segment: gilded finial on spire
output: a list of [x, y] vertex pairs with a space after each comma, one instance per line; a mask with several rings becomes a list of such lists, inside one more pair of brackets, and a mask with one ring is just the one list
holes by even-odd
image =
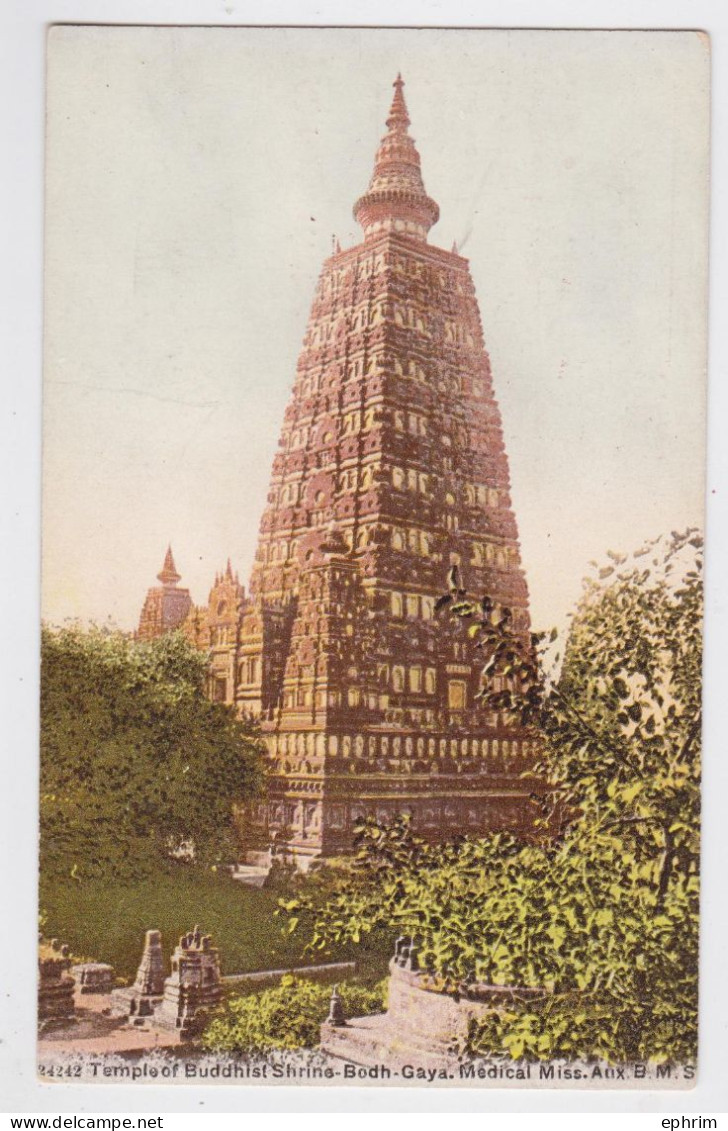
[[181, 576], [178, 572], [175, 565], [172, 552], [171, 545], [168, 545], [162, 568], [156, 577], [166, 586], [174, 586], [181, 580]]

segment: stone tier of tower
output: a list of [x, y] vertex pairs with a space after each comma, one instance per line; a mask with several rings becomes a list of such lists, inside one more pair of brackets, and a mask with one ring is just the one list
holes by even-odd
[[531, 780], [523, 777], [536, 756], [523, 732], [476, 704], [480, 669], [464, 628], [434, 613], [451, 567], [457, 565], [467, 589], [512, 610], [516, 631], [528, 637], [528, 597], [509, 491], [508, 465], [474, 288], [466, 259], [428, 244], [427, 234], [440, 212], [425, 190], [399, 77], [369, 188], [353, 208], [365, 235], [360, 245], [333, 254], [322, 267], [273, 466], [248, 596], [229, 570], [217, 579], [206, 608], [192, 611], [184, 627], [197, 645], [211, 652], [211, 695], [260, 718], [269, 753], [269, 795], [252, 816], [259, 846], [274, 843], [303, 862], [349, 848], [357, 819], [370, 813], [386, 821], [402, 811], [411, 813], [416, 831], [432, 840], [501, 828], [526, 829], [532, 824]]

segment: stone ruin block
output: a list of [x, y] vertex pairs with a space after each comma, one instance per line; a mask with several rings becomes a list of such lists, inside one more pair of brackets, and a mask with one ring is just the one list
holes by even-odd
[[112, 993], [112, 1013], [117, 1016], [127, 1016], [131, 1024], [142, 1025], [153, 1016], [155, 1007], [161, 1003], [163, 996], [165, 979], [161, 935], [158, 930], [148, 930], [145, 936], [144, 949], [134, 982], [131, 986], [116, 990]]
[[110, 994], [114, 987], [114, 970], [111, 965], [104, 963], [87, 963], [73, 966], [71, 970], [80, 994]]
[[419, 950], [412, 939], [406, 936], [399, 936], [396, 941], [393, 961], [396, 966], [413, 972], [419, 970], [419, 959], [418, 961]]
[[51, 1028], [73, 1023], [76, 1019], [74, 1000], [75, 982], [70, 973], [71, 962], [68, 945], [61, 945], [57, 939], [52, 939], [48, 942], [41, 938], [39, 943], [38, 962], [39, 975], [38, 992], [38, 1021], [39, 1031], [43, 1032]]
[[164, 982], [163, 1000], [155, 1009], [153, 1023], [155, 1027], [176, 1030], [183, 1039], [197, 1035], [203, 1027], [206, 1013], [218, 1004], [222, 995], [222, 989], [218, 950], [212, 946], [211, 935], [201, 935], [200, 927], [196, 926], [192, 931], [182, 936], [171, 958], [172, 973]]

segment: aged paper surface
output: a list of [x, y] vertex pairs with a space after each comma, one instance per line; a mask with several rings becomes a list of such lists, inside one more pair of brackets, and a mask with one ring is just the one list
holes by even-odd
[[48, 84], [39, 1072], [45, 1080], [687, 1088], [695, 1080], [709, 45], [699, 33], [57, 27], [48, 36]]

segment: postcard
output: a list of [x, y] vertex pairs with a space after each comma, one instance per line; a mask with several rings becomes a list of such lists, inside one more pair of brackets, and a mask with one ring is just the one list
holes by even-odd
[[54, 26], [48, 34], [38, 1028], [38, 1074], [44, 1082], [475, 1087], [688, 1088], [697, 1080], [702, 609], [708, 218], [709, 38], [700, 32], [104, 26]]

